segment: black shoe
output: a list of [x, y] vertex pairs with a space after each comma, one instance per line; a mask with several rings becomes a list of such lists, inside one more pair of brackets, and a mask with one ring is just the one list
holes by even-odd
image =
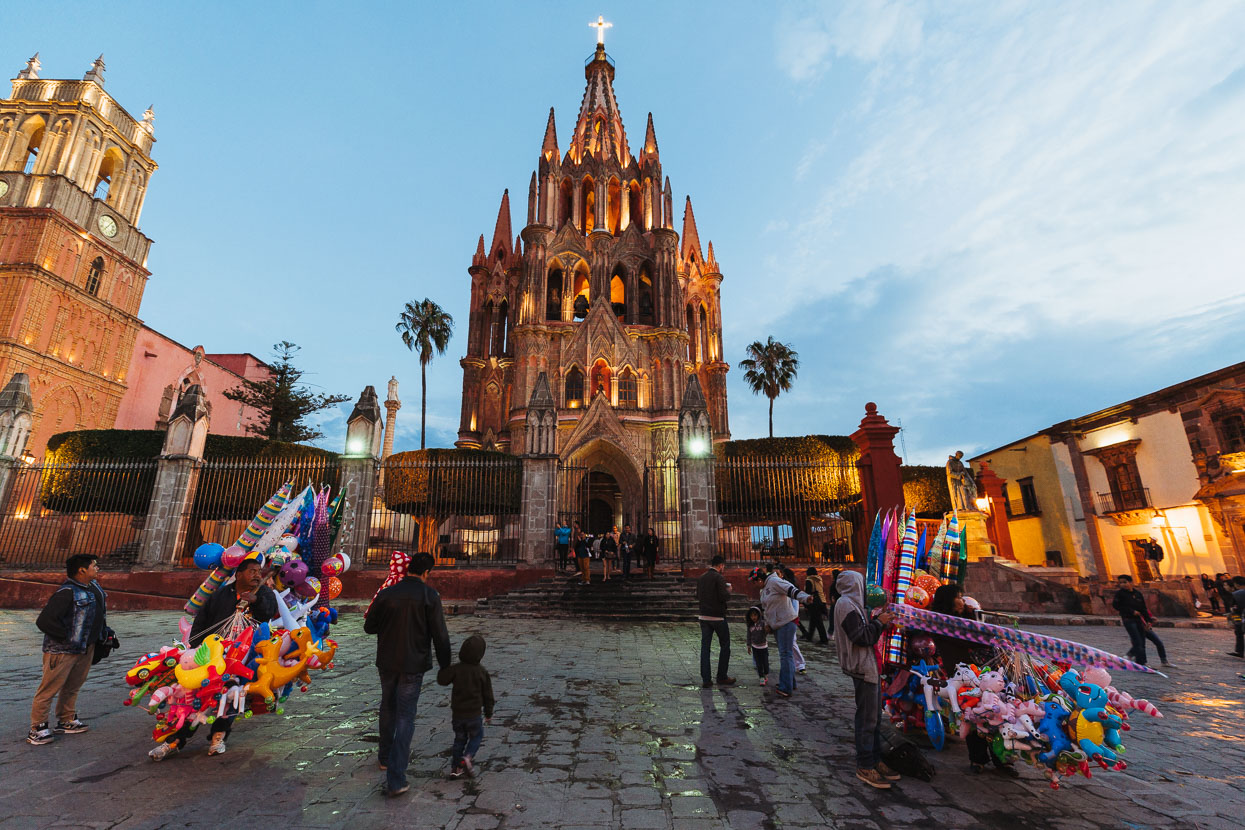
[[702, 688], [707, 689], [713, 688], [713, 683], [709, 681], [702, 681]]
[[736, 678], [731, 677], [727, 677], [716, 680], [719, 686], [726, 686], [733, 685], [737, 682]]
[[1238, 658], [1245, 658], [1245, 654], [1234, 652], [1226, 652], [1231, 656]]

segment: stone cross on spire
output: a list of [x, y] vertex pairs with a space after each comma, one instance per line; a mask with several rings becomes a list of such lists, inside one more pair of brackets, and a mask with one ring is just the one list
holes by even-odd
[[603, 47], [604, 43], [604, 37], [605, 29], [613, 27], [612, 23], [604, 21], [603, 16], [598, 16], [598, 21], [589, 23], [588, 25], [597, 30], [597, 41], [598, 45]]

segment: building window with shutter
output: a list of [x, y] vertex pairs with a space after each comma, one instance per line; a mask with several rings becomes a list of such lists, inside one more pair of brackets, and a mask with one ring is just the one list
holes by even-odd
[[98, 296], [104, 270], [104, 262], [102, 257], [96, 257], [90, 265], [85, 286], [87, 292], [93, 296]]
[[1023, 515], [1039, 515], [1039, 508], [1036, 493], [1032, 477], [1018, 479], [1017, 483], [1020, 491]]

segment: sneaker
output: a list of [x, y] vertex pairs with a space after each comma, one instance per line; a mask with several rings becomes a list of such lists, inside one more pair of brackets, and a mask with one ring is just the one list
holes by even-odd
[[387, 797], [394, 797], [399, 796], [409, 791], [410, 787], [409, 782], [395, 789], [390, 789], [386, 788], [384, 792]]
[[889, 789], [892, 787], [891, 783], [883, 778], [876, 769], [857, 769], [856, 773], [856, 777], [867, 784], [878, 789]]
[[31, 728], [28, 733], [27, 742], [32, 745], [46, 745], [54, 740], [53, 732], [46, 723], [42, 723], [35, 727]]
[[209, 756], [224, 754], [226, 750], [225, 736], [224, 733], [217, 733], [212, 735], [208, 751]]
[[474, 778], [475, 776], [473, 763], [471, 756], [464, 756], [462, 759], [462, 769], [467, 778]]
[[760, 686], [766, 686], [768, 678], [763, 676], [760, 680]]
[[464, 773], [464, 771], [461, 764], [455, 764], [451, 769], [448, 775], [449, 779], [458, 779], [462, 777]]
[[176, 743], [164, 742], [159, 744], [152, 750], [148, 753], [150, 758], [154, 761], [159, 762], [178, 752], [180, 747]]
[[59, 721], [55, 727], [54, 731], [59, 734], [75, 734], [85, 732], [89, 730], [89, 726], [75, 717], [70, 721]]
[[875, 771], [884, 779], [892, 781], [901, 779], [901, 775], [897, 772], [886, 765], [885, 763], [879, 762], [875, 768]]
[[1162, 661], [1161, 664], [1163, 667], [1167, 667], [1169, 668], [1174, 667], [1174, 664], [1167, 661]]
[[806, 670], [805, 668], [801, 668], [797, 670], [798, 674], [802, 675], [806, 674]]
[[717, 685], [722, 686], [726, 686], [733, 685], [737, 682], [736, 678], [730, 677], [726, 677], [717, 680]]

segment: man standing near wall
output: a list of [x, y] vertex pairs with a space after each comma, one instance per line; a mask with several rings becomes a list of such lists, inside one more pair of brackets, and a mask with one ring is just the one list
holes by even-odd
[[710, 654], [712, 639], [716, 634], [719, 644], [719, 654], [716, 679], [719, 686], [733, 685], [737, 680], [728, 675], [730, 652], [729, 631], [725, 618], [730, 595], [730, 587], [722, 575], [725, 568], [725, 558], [715, 554], [710, 563], [710, 568], [698, 579], [697, 588], [701, 634], [701, 664], [702, 687], [708, 689], [713, 687], [713, 677], [710, 672], [711, 666]]

